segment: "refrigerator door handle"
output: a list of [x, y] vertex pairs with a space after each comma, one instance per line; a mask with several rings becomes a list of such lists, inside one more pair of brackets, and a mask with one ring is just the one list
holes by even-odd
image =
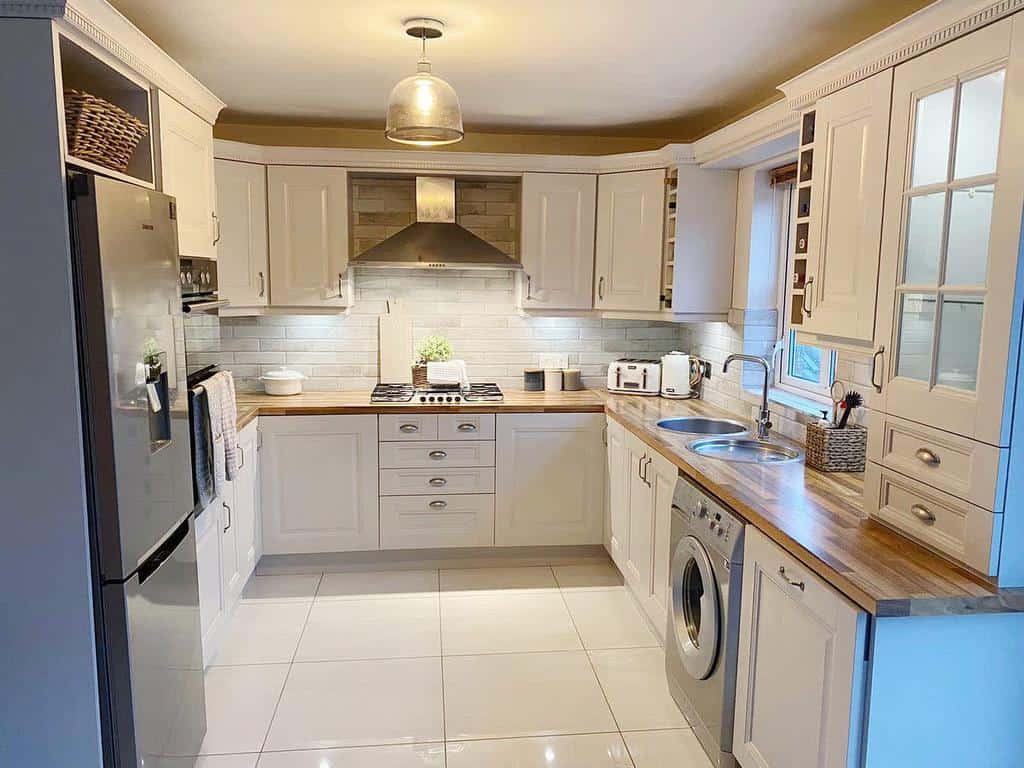
[[149, 577], [156, 573], [166, 560], [170, 557], [188, 534], [190, 525], [190, 517], [186, 517], [182, 522], [152, 554], [139, 567], [138, 571], [139, 583], [144, 584]]

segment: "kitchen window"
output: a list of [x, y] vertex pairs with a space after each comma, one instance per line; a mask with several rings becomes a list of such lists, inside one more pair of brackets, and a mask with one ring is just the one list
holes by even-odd
[[807, 396], [818, 399], [829, 396], [829, 389], [835, 377], [836, 352], [800, 343], [797, 339], [796, 331], [791, 324], [791, 288], [796, 270], [795, 259], [795, 227], [797, 196], [794, 181], [774, 184], [775, 220], [777, 229], [776, 240], [779, 253], [787, 255], [779, 261], [782, 265], [779, 286], [779, 316], [781, 323], [781, 354], [776, 361], [775, 374], [775, 386], [796, 395]]

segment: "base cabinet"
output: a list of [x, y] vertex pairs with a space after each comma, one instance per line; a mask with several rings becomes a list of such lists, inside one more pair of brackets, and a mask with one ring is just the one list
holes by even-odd
[[498, 414], [496, 431], [496, 479], [495, 544], [510, 546], [543, 545], [601, 544], [603, 531], [603, 490], [604, 452], [602, 438], [604, 420], [602, 414]]
[[746, 529], [733, 751], [743, 768], [836, 768], [860, 766], [861, 715], [865, 683], [864, 650], [868, 617], [749, 524]]
[[261, 448], [261, 512], [264, 553], [272, 554], [332, 552], [379, 549], [377, 423], [376, 415], [351, 415], [347, 416], [274, 416], [260, 418]]

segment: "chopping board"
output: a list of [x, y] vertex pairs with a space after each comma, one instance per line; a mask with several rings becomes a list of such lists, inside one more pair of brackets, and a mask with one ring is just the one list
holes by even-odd
[[412, 320], [395, 301], [391, 301], [389, 313], [379, 316], [379, 336], [378, 381], [385, 383], [412, 383], [412, 365], [414, 361], [412, 329]]

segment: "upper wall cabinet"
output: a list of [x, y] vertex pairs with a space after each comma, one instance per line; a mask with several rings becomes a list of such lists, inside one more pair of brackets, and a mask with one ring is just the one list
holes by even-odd
[[163, 92], [158, 92], [159, 148], [162, 191], [176, 198], [179, 250], [181, 255], [197, 257], [215, 258], [219, 227], [216, 218], [212, 126]]
[[892, 70], [887, 70], [821, 99], [815, 106], [812, 178], [810, 188], [800, 192], [810, 196], [810, 217], [804, 290], [802, 331], [870, 348], [874, 338], [876, 297], [889, 124], [889, 110], [892, 87]]
[[218, 159], [215, 164], [216, 176], [217, 207], [221, 229], [221, 238], [218, 244], [218, 280], [220, 297], [237, 306], [267, 306], [269, 297], [269, 266], [267, 233], [266, 168], [262, 165]]
[[352, 301], [347, 280], [349, 238], [348, 185], [347, 170], [334, 167], [269, 166], [268, 171], [268, 203], [271, 276], [271, 299], [274, 306], [344, 307]]
[[597, 176], [584, 174], [524, 173], [522, 181], [522, 260], [525, 284], [522, 305], [524, 309], [590, 309], [593, 304], [594, 246], [595, 242], [595, 211], [597, 192]]
[[662, 276], [662, 254], [664, 238], [665, 190], [665, 170], [657, 170], [604, 174], [598, 180], [597, 222], [596, 227], [594, 307], [603, 310], [656, 312], [661, 310]]
[[1024, 190], [1024, 155], [1019, 148], [1024, 129], [1024, 22], [1018, 14], [901, 65], [895, 70], [877, 325], [888, 348], [882, 379], [885, 412], [997, 446], [1009, 444], [1009, 419], [1003, 419], [1007, 404], [1008, 372], [1015, 372], [1018, 341], [1012, 327], [1020, 315], [1021, 296], [1016, 287]]

